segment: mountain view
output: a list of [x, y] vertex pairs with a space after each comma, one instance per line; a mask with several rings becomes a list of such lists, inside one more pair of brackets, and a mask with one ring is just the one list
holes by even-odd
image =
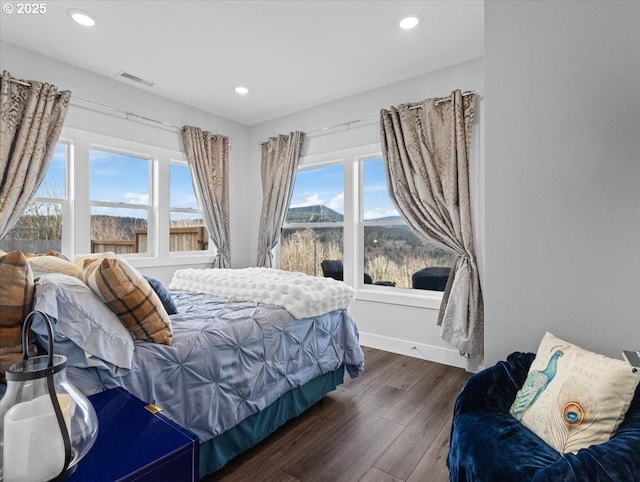
[[[342, 222], [344, 219], [344, 215], [324, 205], [310, 205], [312, 206], [294, 207], [288, 209], [285, 223], [321, 222]], [[371, 221], [383, 222], [388, 221], [399, 221], [403, 219], [399, 216], [387, 216], [373, 219], [367, 219]]]
[[[452, 266], [455, 257], [424, 243], [407, 225], [387, 225], [365, 226], [364, 233], [364, 260], [365, 272], [371, 276], [374, 281], [391, 281], [398, 287], [410, 288], [412, 284], [412, 274], [427, 266]], [[282, 230], [281, 261], [281, 269], [299, 271], [314, 275], [322, 275], [321, 262], [325, 259], [343, 259], [343, 227], [307, 227], [303, 228], [287, 228]], [[290, 208], [286, 218], [286, 223], [343, 222], [343, 215], [322, 204], [302, 207]], [[398, 216], [387, 216], [371, 220], [381, 222], [396, 222], [402, 219]]]
[[328, 207], [323, 205], [314, 205], [310, 206], [296, 207], [289, 208], [287, 214], [285, 222], [288, 223], [323, 222], [341, 222], [344, 220], [344, 216]]

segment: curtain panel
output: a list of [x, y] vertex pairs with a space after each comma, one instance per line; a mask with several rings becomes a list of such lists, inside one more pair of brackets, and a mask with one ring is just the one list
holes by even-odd
[[197, 127], [189, 126], [184, 126], [182, 131], [185, 150], [192, 176], [195, 191], [211, 240], [217, 248], [217, 257], [212, 267], [225, 268], [230, 268], [229, 190], [228, 157], [229, 144], [227, 136], [214, 135]]
[[438, 320], [443, 340], [458, 348], [467, 358], [467, 370], [475, 371], [483, 366], [483, 301], [474, 245], [469, 182], [469, 159], [474, 109], [474, 95], [462, 95], [459, 89], [446, 98], [428, 99], [421, 103], [407, 104], [381, 111], [380, 118], [382, 152], [385, 163], [386, 178], [390, 196], [404, 219], [421, 237], [434, 246], [457, 256], [457, 261], [452, 269], [441, 303]]
[[14, 79], [7, 70], [3, 72], [0, 85], [0, 239], [4, 238], [21, 215], [37, 191], [45, 176], [60, 134], [71, 96], [70, 91], [58, 91], [57, 87], [47, 83]]
[[257, 267], [273, 267], [273, 255], [272, 251], [278, 243], [280, 231], [284, 221], [291, 198], [304, 135], [302, 132], [296, 131], [289, 134], [273, 137], [261, 144], [262, 157], [261, 166], [263, 197], [258, 242]]

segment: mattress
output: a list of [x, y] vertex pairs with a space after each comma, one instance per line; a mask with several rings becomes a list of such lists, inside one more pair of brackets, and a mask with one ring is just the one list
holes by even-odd
[[344, 366], [351, 377], [356, 377], [363, 370], [364, 356], [358, 342], [359, 335], [355, 323], [344, 309], [297, 320], [283, 307], [246, 301], [232, 301], [214, 295], [173, 290], [171, 294], [179, 312], [172, 316], [173, 342], [170, 347], [136, 340], [131, 370], [123, 376], [113, 376], [106, 369], [68, 367], [67, 373], [71, 382], [87, 395], [120, 385], [141, 399], [160, 406], [170, 418], [193, 431], [204, 442], [218, 436], [268, 406], [285, 393], [301, 386], [315, 378]]

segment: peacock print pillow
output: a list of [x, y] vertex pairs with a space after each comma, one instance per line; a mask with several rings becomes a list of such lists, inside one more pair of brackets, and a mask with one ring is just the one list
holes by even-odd
[[626, 362], [588, 351], [558, 338], [547, 332], [541, 342], [524, 384], [518, 392], [510, 410], [511, 415], [522, 423], [560, 453], [574, 453], [583, 448], [607, 442], [621, 423], [633, 397], [636, 387], [640, 381], [640, 374], [633, 373]]

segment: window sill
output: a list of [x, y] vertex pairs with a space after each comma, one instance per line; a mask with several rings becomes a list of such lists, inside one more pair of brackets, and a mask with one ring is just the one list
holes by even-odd
[[211, 253], [206, 254], [187, 254], [181, 255], [177, 254], [173, 254], [168, 257], [125, 257], [126, 261], [136, 268], [149, 268], [171, 266], [196, 265], [208, 265], [209, 268], [217, 256]]
[[418, 290], [370, 285], [357, 288], [356, 300], [362, 301], [392, 304], [439, 310], [442, 299], [442, 292], [434, 291]]

